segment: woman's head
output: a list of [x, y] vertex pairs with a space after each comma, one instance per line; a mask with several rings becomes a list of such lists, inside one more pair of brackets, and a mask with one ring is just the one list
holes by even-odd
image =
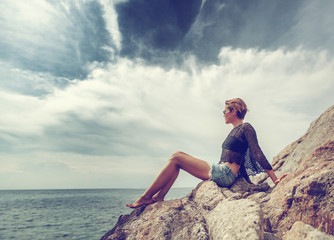
[[227, 100], [225, 103], [226, 107], [225, 108], [229, 110], [231, 113], [233, 110], [233, 108], [236, 112], [236, 116], [240, 119], [244, 119], [245, 116], [247, 112], [248, 111], [247, 106], [243, 100], [239, 98], [235, 98], [233, 99]]

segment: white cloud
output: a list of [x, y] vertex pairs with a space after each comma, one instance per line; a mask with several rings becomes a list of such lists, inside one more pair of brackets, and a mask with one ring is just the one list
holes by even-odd
[[122, 38], [121, 34], [119, 30], [117, 17], [117, 13], [115, 10], [115, 1], [113, 0], [100, 0], [100, 2], [104, 9], [104, 17], [107, 27], [108, 30], [116, 46], [117, 50], [121, 51], [121, 44]]
[[[97, 1], [88, 0], [82, 1], [46, 1], [42, 0], [26, 1], [5, 1], [0, 1], [0, 6], [2, 10], [0, 21], [0, 44], [1, 50], [0, 61], [26, 71], [41, 72], [51, 74], [55, 77], [62, 77], [70, 79], [81, 78], [85, 78], [86, 74], [86, 66], [95, 61], [103, 62], [108, 61], [117, 54], [116, 47], [120, 48], [121, 37], [118, 30], [117, 21], [117, 15], [113, 14], [113, 7], [107, 7], [103, 8]], [[108, 19], [104, 19], [102, 15], [105, 11], [105, 14], [111, 14]], [[112, 36], [108, 35], [108, 30], [111, 31]]]
[[[32, 55], [37, 54], [36, 49], [34, 52], [34, 47], [39, 46], [44, 48], [48, 47], [62, 49], [62, 48], [58, 41], [60, 40], [62, 36], [57, 36], [57, 25], [60, 22], [66, 22], [66, 17], [47, 1], [36, 0], [27, 2], [28, 1], [10, 1], [10, 3], [3, 1], [1, 3], [3, 10], [1, 14], [2, 18], [1, 20], [2, 26], [0, 30], [2, 37], [1, 41], [6, 45], [11, 44], [11, 46], [16, 52], [16, 54], [20, 53], [20, 55]], [[51, 39], [50, 34], [55, 37]], [[51, 42], [49, 41], [55, 39]]]
[[[122, 47], [122, 37], [119, 30], [115, 5], [126, 0], [99, 0], [105, 25], [93, 25], [100, 23], [99, 6], [93, 1], [51, 2], [42, 0], [0, 1], [1, 15], [0, 42], [3, 54], [0, 63], [0, 147], [2, 151], [0, 155], [0, 188], [57, 188], [80, 187], [146, 187], [154, 178], [166, 160], [174, 151], [181, 150], [202, 159], [215, 162], [219, 160], [221, 144], [232, 127], [225, 126], [221, 113], [225, 100], [234, 97], [243, 97], [251, 110], [245, 118], [256, 127], [261, 146], [269, 160], [285, 146], [303, 134], [311, 122], [334, 103], [334, 61], [331, 55], [333, 34], [331, 11], [333, 3], [320, 4], [308, 1], [296, 17], [297, 24], [278, 41], [297, 44], [301, 41], [305, 46], [293, 50], [282, 47], [276, 50], [222, 48], [218, 55], [219, 63], [205, 66], [198, 64], [196, 57], [190, 56], [185, 60], [184, 69], [166, 69], [156, 66], [149, 66], [139, 59], [133, 60], [112, 58], [113, 63], [90, 63], [104, 54], [92, 59], [90, 55], [101, 48], [109, 49], [115, 57]], [[186, 38], [202, 36], [203, 30], [212, 23], [212, 19], [201, 20], [198, 16]], [[58, 73], [76, 77], [75, 71], [91, 73], [83, 81], [59, 77]], [[189, 186], [198, 180], [181, 175], [178, 186]], [[111, 37], [110, 42], [104, 38], [105, 26]], [[79, 46], [84, 39], [91, 44], [89, 52], [86, 45]], [[329, 51], [310, 50], [316, 46]], [[101, 32], [100, 39], [95, 38]], [[145, 51], [154, 51], [145, 47]]]
[[[16, 160], [19, 166], [25, 161], [32, 161], [36, 152], [42, 153], [43, 159], [34, 166], [40, 167], [48, 162], [58, 163], [69, 168], [77, 178], [84, 178], [88, 170], [96, 177], [90, 177], [91, 185], [100, 186], [96, 176], [100, 174], [115, 176], [119, 173], [143, 177], [148, 174], [147, 179], [128, 187], [145, 186], [161, 168], [166, 158], [175, 151], [183, 150], [197, 157], [210, 161], [218, 161], [221, 143], [231, 128], [224, 125], [221, 112], [225, 100], [234, 97], [240, 97], [244, 99], [251, 110], [246, 117], [257, 129], [261, 145], [269, 160], [285, 146], [303, 134], [312, 120], [333, 103], [333, 67], [334, 61], [323, 52], [315, 52], [298, 49], [291, 51], [280, 50], [274, 51], [223, 48], [220, 53], [221, 64], [202, 67], [194, 61], [188, 62], [195, 71], [190, 74], [181, 70], [172, 69], [168, 71], [161, 68], [141, 64], [140, 60], [136, 61], [121, 59], [116, 63], [103, 66], [93, 65], [91, 73], [86, 80], [75, 82], [64, 89], [54, 88], [51, 93], [43, 98], [28, 96], [3, 90], [0, 92], [1, 114], [0, 125], [2, 141], [12, 144], [25, 140], [30, 136], [34, 136], [34, 141], [27, 145], [34, 151], [26, 153], [26, 159]], [[103, 156], [64, 151], [60, 154], [63, 141], [67, 144], [77, 144], [98, 149]], [[50, 135], [50, 129], [61, 134], [72, 130], [71, 139], [67, 140], [64, 136], [57, 134]], [[67, 181], [76, 185], [78, 180], [68, 176]], [[15, 171], [15, 166], [7, 163], [8, 171]], [[98, 129], [88, 129], [91, 124], [100, 124]], [[60, 145], [49, 153], [50, 145]], [[28, 175], [20, 175], [28, 177], [29, 168], [21, 168]]]

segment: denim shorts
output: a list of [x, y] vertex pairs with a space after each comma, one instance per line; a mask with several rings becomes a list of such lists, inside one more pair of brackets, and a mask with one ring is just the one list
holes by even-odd
[[213, 163], [211, 169], [211, 175], [210, 180], [214, 181], [219, 187], [229, 187], [235, 182], [236, 176], [234, 172], [226, 165], [224, 164]]

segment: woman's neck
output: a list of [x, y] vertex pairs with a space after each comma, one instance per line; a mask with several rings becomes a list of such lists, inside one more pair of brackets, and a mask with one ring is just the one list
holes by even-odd
[[242, 119], [239, 119], [235, 120], [232, 124], [234, 128], [242, 124], [243, 124], [243, 120]]

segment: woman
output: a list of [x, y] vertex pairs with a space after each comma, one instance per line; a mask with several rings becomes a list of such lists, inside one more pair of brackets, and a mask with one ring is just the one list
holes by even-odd
[[211, 180], [215, 182], [221, 187], [229, 187], [234, 183], [237, 176], [243, 177], [250, 183], [249, 174], [254, 175], [265, 170], [275, 184], [278, 184], [285, 175], [278, 179], [269, 163], [259, 147], [255, 130], [249, 123], [244, 123], [243, 120], [248, 110], [244, 101], [238, 98], [225, 101], [225, 108], [223, 112], [226, 124], [232, 124], [233, 128], [224, 142], [222, 146], [222, 155], [219, 163], [209, 164], [205, 161], [193, 157], [183, 152], [177, 152], [172, 155], [164, 168], [149, 188], [136, 201], [131, 204], [126, 204], [127, 207], [136, 208], [159, 201], [163, 201], [165, 196], [168, 192], [178, 176], [180, 169], [184, 170], [196, 177], [203, 180]]

